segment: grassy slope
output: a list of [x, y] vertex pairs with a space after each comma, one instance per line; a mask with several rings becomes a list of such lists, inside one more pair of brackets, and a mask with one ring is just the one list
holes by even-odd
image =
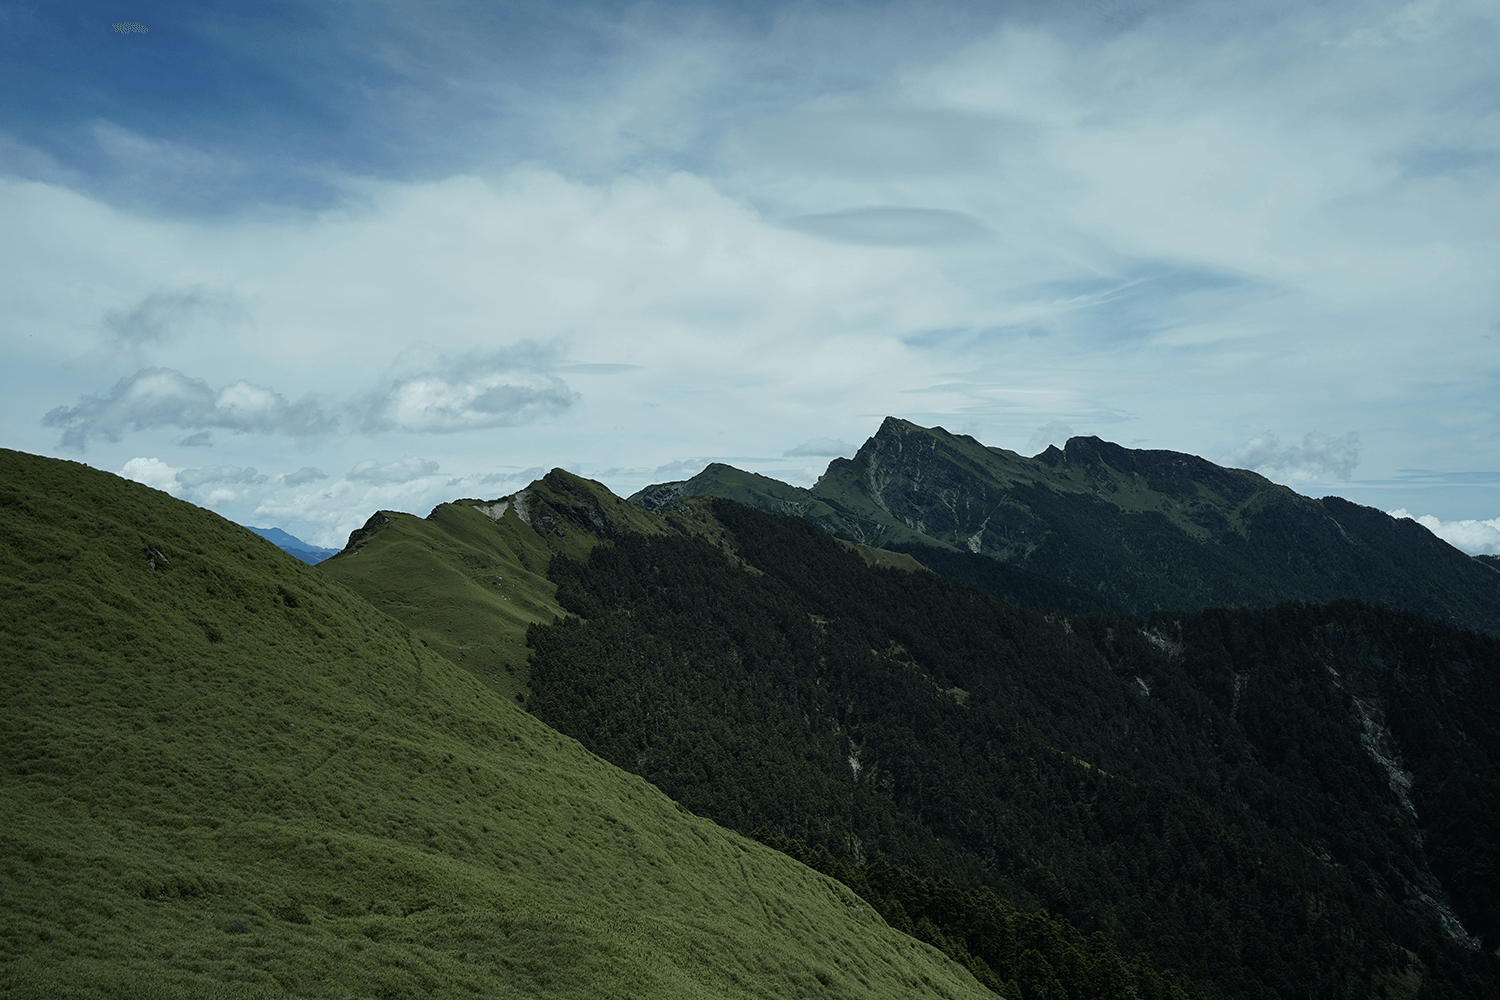
[[441, 504], [425, 519], [398, 512], [380, 512], [387, 520], [354, 551], [347, 551], [318, 565], [319, 571], [351, 587], [384, 612], [406, 625], [433, 649], [479, 676], [487, 685], [509, 699], [525, 691], [521, 666], [526, 662], [525, 631], [532, 622], [550, 623], [561, 612], [553, 598], [555, 587], [544, 575], [551, 554], [543, 540], [508, 509], [495, 520], [470, 503]]
[[[0, 464], [0, 740], [0, 994], [21, 997], [861, 996], [985, 996], [966, 972], [885, 925], [843, 888], [779, 855], [683, 812], [647, 783], [610, 767], [488, 690], [349, 590], [227, 521], [142, 486], [82, 466], [2, 451]], [[143, 547], [167, 556], [149, 570]]]

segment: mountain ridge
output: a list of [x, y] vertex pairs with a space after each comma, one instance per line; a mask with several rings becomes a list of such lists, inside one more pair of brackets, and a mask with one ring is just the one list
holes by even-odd
[[1407, 608], [1435, 618], [1491, 632], [1500, 631], [1500, 581], [1485, 564], [1441, 541], [1421, 526], [1333, 496], [1316, 501], [1249, 471], [1228, 469], [1187, 453], [1129, 449], [1094, 437], [1077, 437], [1030, 458], [970, 438], [888, 417], [851, 459], [835, 459], [811, 489], [803, 489], [715, 464], [687, 481], [651, 485], [629, 498], [646, 509], [663, 509], [681, 497], [720, 496], [770, 512], [800, 516], [838, 538], [919, 553], [912, 545], [980, 555], [1092, 595], [1098, 601], [1142, 614], [1161, 607], [1264, 606], [1283, 600], [1325, 601], [1347, 596]]

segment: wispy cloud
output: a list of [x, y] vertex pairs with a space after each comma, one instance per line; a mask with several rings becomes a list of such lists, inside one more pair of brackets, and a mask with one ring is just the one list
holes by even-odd
[[783, 452], [783, 457], [800, 457], [805, 456], [820, 457], [824, 456], [833, 457], [852, 456], [858, 447], [841, 440], [824, 437], [817, 437], [809, 440], [793, 448]]
[[1074, 434], [1071, 426], [1060, 421], [1052, 421], [1039, 428], [1032, 434], [1027, 443], [1027, 451], [1031, 454], [1039, 453], [1051, 445], [1062, 445]]
[[294, 472], [285, 474], [280, 479], [281, 483], [288, 487], [296, 487], [310, 483], [328, 479], [328, 475], [315, 467], [305, 466]]
[[269, 482], [269, 477], [260, 473], [254, 467], [224, 466], [213, 466], [184, 469], [177, 472], [175, 478], [178, 483], [190, 489], [196, 489], [206, 485], [228, 484], [233, 485], [259, 485]]
[[782, 221], [786, 227], [837, 242], [874, 246], [911, 247], [966, 243], [990, 238], [993, 234], [980, 220], [961, 212], [931, 208], [888, 206], [863, 206], [831, 212], [800, 215]]
[[248, 312], [232, 294], [199, 286], [189, 288], [152, 292], [128, 309], [108, 309], [101, 324], [111, 337], [121, 345], [135, 347], [162, 342], [197, 320], [208, 320], [220, 324], [248, 319]]

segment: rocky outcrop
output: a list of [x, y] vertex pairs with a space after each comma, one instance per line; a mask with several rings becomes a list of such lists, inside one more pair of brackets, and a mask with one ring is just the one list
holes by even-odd
[[355, 555], [379, 529], [391, 522], [391, 518], [383, 511], [376, 511], [361, 528], [357, 529], [351, 533], [345, 547], [332, 558], [336, 558]]

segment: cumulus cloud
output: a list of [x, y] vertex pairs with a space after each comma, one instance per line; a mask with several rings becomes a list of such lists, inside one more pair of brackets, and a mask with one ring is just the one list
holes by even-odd
[[178, 470], [156, 457], [135, 457], [126, 462], [119, 472], [120, 476], [169, 493], [176, 492], [180, 485], [177, 479]]
[[305, 466], [295, 472], [284, 474], [281, 478], [282, 484], [289, 487], [294, 487], [329, 478], [327, 474], [316, 468], [309, 466]]
[[1359, 462], [1361, 448], [1358, 432], [1351, 432], [1341, 437], [1334, 437], [1314, 430], [1304, 436], [1302, 445], [1282, 447], [1277, 436], [1269, 430], [1252, 438], [1225, 458], [1224, 464], [1238, 468], [1247, 468], [1273, 477], [1296, 481], [1321, 480], [1331, 478], [1347, 482]]
[[1045, 450], [1047, 446], [1064, 444], [1073, 434], [1073, 428], [1065, 423], [1058, 421], [1052, 421], [1041, 427], [1030, 436], [1027, 447], [1028, 452], [1035, 454]]
[[413, 432], [446, 433], [528, 424], [566, 411], [582, 397], [545, 367], [553, 352], [536, 345], [524, 344], [505, 349], [440, 359], [439, 363], [426, 370], [394, 376], [355, 404], [363, 430], [372, 431], [398, 430]]
[[818, 456], [841, 457], [851, 455], [856, 451], [856, 447], [841, 440], [823, 437], [811, 439], [783, 453], [783, 457]]
[[62, 446], [83, 451], [92, 439], [121, 440], [126, 432], [171, 426], [194, 430], [213, 428], [307, 438], [334, 430], [337, 422], [311, 396], [293, 404], [274, 390], [242, 381], [214, 390], [203, 380], [169, 368], [146, 368], [119, 380], [107, 394], [84, 397], [76, 406], [54, 408], [43, 417], [44, 426], [63, 428]]
[[1414, 517], [1405, 508], [1385, 512], [1393, 517], [1412, 519], [1453, 546], [1472, 555], [1485, 554], [1500, 554], [1500, 517], [1486, 520], [1472, 519], [1445, 521], [1431, 515]]
[[185, 437], [178, 442], [179, 446], [186, 447], [211, 447], [213, 443], [211, 432], [205, 431], [201, 431]]
[[423, 459], [415, 456], [406, 456], [398, 460], [380, 462], [372, 459], [363, 461], [355, 465], [347, 475], [348, 480], [366, 482], [378, 485], [399, 484], [438, 474], [439, 466], [437, 462]]
[[956, 211], [930, 208], [887, 206], [863, 206], [832, 212], [801, 215], [784, 220], [783, 226], [831, 241], [872, 246], [911, 247], [971, 242], [988, 238], [993, 234], [982, 222], [972, 216]]
[[231, 294], [211, 291], [202, 285], [178, 290], [162, 290], [148, 295], [129, 309], [109, 309], [101, 322], [105, 330], [119, 343], [130, 347], [163, 341], [195, 321], [210, 320], [222, 323], [248, 318], [248, 312]]

